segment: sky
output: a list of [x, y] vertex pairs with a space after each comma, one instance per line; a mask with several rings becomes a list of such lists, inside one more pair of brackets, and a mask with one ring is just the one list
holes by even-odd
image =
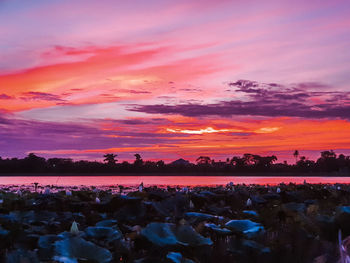
[[181, 158], [193, 161], [203, 154], [219, 161], [247, 153], [266, 155], [276, 154], [278, 161], [293, 162], [293, 153], [297, 148], [301, 154], [315, 160], [321, 151], [333, 149], [336, 153], [350, 154], [350, 1], [333, 1], [290, 1], [162, 0], [138, 1], [44, 0], [28, 1], [22, 0], [0, 0], [0, 157], [24, 157], [32, 152], [45, 157], [66, 157], [75, 159], [101, 160], [104, 153], [116, 153], [119, 160], [132, 160], [137, 152], [145, 159], [170, 161]]

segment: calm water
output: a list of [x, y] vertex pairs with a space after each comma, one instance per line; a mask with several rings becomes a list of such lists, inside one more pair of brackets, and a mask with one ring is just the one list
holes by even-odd
[[350, 184], [350, 177], [265, 177], [221, 176], [64, 176], [60, 177], [48, 176], [29, 176], [23, 177], [19, 176], [17, 177], [0, 177], [0, 185], [24, 185], [31, 184], [34, 182], [44, 185], [76, 186], [83, 185], [89, 186], [124, 185], [137, 185], [143, 182], [145, 186], [154, 185], [167, 185], [172, 186], [176, 185], [185, 186], [202, 186], [225, 185], [230, 182], [237, 184], [263, 184], [275, 185], [281, 183], [295, 183], [299, 184], [304, 182], [304, 180], [309, 183], [321, 183], [330, 184], [339, 183]]

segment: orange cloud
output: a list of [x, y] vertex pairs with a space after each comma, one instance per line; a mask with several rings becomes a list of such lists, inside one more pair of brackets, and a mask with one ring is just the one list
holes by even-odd
[[[156, 141], [151, 145], [140, 145], [136, 146], [127, 144], [123, 146], [93, 149], [88, 148], [81, 150], [68, 149], [36, 151], [37, 153], [50, 154], [102, 154], [108, 152], [131, 154], [137, 152], [142, 154], [155, 153], [168, 157], [162, 159], [170, 160], [175, 157], [168, 156], [181, 156], [194, 160], [196, 156], [207, 155], [216, 158], [230, 157], [247, 153], [266, 154], [264, 153], [288, 152], [292, 153], [295, 149], [304, 150], [320, 151], [330, 149], [345, 149], [350, 147], [350, 122], [343, 120], [306, 120], [291, 118], [273, 118], [269, 119], [261, 120], [248, 119], [237, 121], [233, 121], [225, 119], [218, 120], [192, 119], [192, 125], [207, 123], [207, 128], [197, 128], [180, 130], [180, 128], [170, 128], [170, 132], [160, 124], [155, 123], [145, 126], [140, 123], [140, 127], [133, 127], [139, 125], [114, 126], [109, 126], [109, 131], [123, 131], [127, 133], [121, 135], [117, 135], [110, 134], [106, 136], [118, 139], [127, 138], [131, 138], [138, 132], [144, 132], [144, 128], [147, 128], [147, 132], [154, 133], [154, 138], [161, 135], [164, 140], [167, 133], [186, 137], [173, 137], [166, 143], [157, 143]], [[229, 130], [233, 127], [242, 127], [241, 134], [223, 131], [219, 130]], [[225, 123], [227, 128], [217, 128], [213, 123], [221, 123], [221, 127]], [[131, 136], [126, 132], [128, 128], [135, 134]], [[186, 140], [177, 141], [178, 138], [186, 138]], [[168, 119], [161, 122], [169, 122], [175, 124]], [[147, 122], [147, 118], [141, 121]]]
[[[172, 52], [170, 48], [155, 48], [143, 50], [132, 50], [133, 46], [129, 48], [120, 46], [104, 48], [89, 47], [78, 49], [59, 47], [43, 53], [43, 58], [48, 60], [48, 64], [57, 57], [66, 57], [65, 62], [32, 68], [10, 74], [0, 75], [0, 85], [4, 94], [11, 98], [11, 102], [1, 103], [0, 108], [9, 111], [21, 111], [36, 108], [43, 108], [58, 105], [72, 104], [103, 103], [124, 100], [136, 100], [153, 98], [166, 92], [174, 94], [174, 82], [178, 85], [183, 85], [184, 81], [189, 80], [193, 81], [201, 76], [206, 76], [215, 71], [207, 63], [213, 59], [214, 55], [173, 61], [163, 61], [158, 59], [162, 56], [166, 57], [167, 53]], [[23, 99], [23, 93], [36, 92], [51, 94], [60, 97], [61, 101], [38, 99], [34, 101]], [[176, 92], [181, 98], [181, 90]], [[201, 95], [206, 96], [207, 92]]]

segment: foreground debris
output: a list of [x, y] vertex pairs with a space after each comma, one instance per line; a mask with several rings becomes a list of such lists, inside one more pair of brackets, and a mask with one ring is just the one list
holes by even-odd
[[[68, 189], [64, 188], [35, 185], [35, 190], [23, 187], [3, 187], [0, 191], [0, 261], [12, 263], [17, 262], [96, 262], [100, 263], [117, 262], [271, 262], [341, 262], [347, 259], [350, 230], [350, 185], [313, 185], [305, 183], [301, 185], [294, 184], [273, 186], [249, 185], [232, 185], [213, 187], [178, 187], [174, 188], [140, 187], [123, 192], [121, 187], [108, 187], [97, 189], [72, 187]], [[344, 238], [339, 240], [339, 230]]]

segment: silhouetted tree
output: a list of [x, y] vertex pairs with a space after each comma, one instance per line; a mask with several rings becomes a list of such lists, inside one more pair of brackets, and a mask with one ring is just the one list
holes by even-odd
[[254, 155], [255, 164], [256, 168], [264, 170], [266, 170], [266, 168], [270, 168], [272, 164], [276, 161], [277, 161], [277, 157], [273, 155], [272, 156], [268, 156], [264, 157], [258, 155]]
[[115, 165], [117, 161], [116, 157], [118, 156], [112, 153], [108, 153], [110, 154], [106, 154], [102, 157], [105, 157], [104, 162], [110, 165]]
[[243, 158], [242, 156], [245, 166], [251, 166], [256, 164], [257, 163], [257, 159], [256, 156], [255, 156], [252, 154], [247, 153], [243, 155]]
[[143, 161], [140, 154], [136, 153], [135, 155], [134, 153], [135, 158], [134, 165], [137, 166], [142, 166], [143, 162]]
[[197, 160], [197, 165], [191, 163], [185, 160], [181, 159], [165, 165], [164, 161], [148, 161], [144, 162], [139, 154], [135, 154], [135, 159], [134, 163], [129, 163], [125, 161], [117, 164], [116, 155], [112, 154], [108, 154], [104, 155], [104, 162], [90, 161], [74, 161], [68, 158], [54, 158], [46, 159], [31, 153], [23, 159], [15, 158], [0, 158], [0, 173], [77, 173], [89, 173], [118, 172], [122, 173], [135, 172], [139, 173], [148, 172], [172, 172], [176, 173], [181, 172], [233, 172], [231, 171], [247, 172], [338, 172], [343, 175], [348, 175], [350, 171], [350, 156], [346, 156], [342, 153], [338, 157], [333, 150], [322, 152], [316, 163], [303, 156], [299, 157], [296, 165], [289, 165], [286, 163], [276, 163], [277, 157], [273, 155], [271, 156], [263, 156], [246, 153], [241, 157], [235, 156], [225, 162], [220, 161], [216, 162], [208, 156], [200, 156]]
[[295, 156], [296, 163], [297, 163], [299, 155], [299, 151], [297, 150], [295, 150], [293, 154], [294, 158]]
[[315, 166], [315, 162], [307, 159], [305, 156], [301, 156], [297, 162], [296, 165], [298, 169], [299, 170], [305, 172], [311, 171], [313, 170]]
[[339, 170], [338, 163], [336, 157], [337, 157], [334, 151], [332, 150], [328, 151], [325, 151], [321, 152], [321, 156], [317, 161], [318, 169], [323, 172], [328, 172], [335, 171]]
[[334, 151], [332, 150], [328, 151], [322, 151], [321, 154], [321, 159], [335, 159], [336, 157], [336, 155]]
[[235, 166], [236, 169], [242, 169], [245, 165], [244, 159], [240, 157], [236, 156], [232, 157], [232, 158], [230, 162], [231, 165]]
[[338, 165], [340, 168], [345, 167], [346, 167], [347, 162], [346, 157], [344, 154], [340, 154], [338, 157], [337, 161]]
[[46, 162], [45, 158], [40, 157], [36, 155], [33, 153], [29, 153], [28, 156], [23, 159], [22, 163], [24, 168], [35, 172], [42, 172], [46, 170]]
[[196, 160], [198, 165], [207, 165], [209, 164], [211, 160], [210, 157], [206, 156], [201, 156], [196, 159], [198, 160]]
[[68, 172], [74, 170], [74, 163], [72, 159], [68, 158], [51, 158], [47, 160], [47, 165], [49, 169], [55, 172]]
[[163, 160], [160, 160], [156, 162], [156, 166], [160, 168], [162, 168], [166, 165], [165, 164]]
[[124, 161], [119, 165], [120, 170], [123, 172], [129, 172], [132, 168], [132, 164], [128, 163], [130, 162]]

